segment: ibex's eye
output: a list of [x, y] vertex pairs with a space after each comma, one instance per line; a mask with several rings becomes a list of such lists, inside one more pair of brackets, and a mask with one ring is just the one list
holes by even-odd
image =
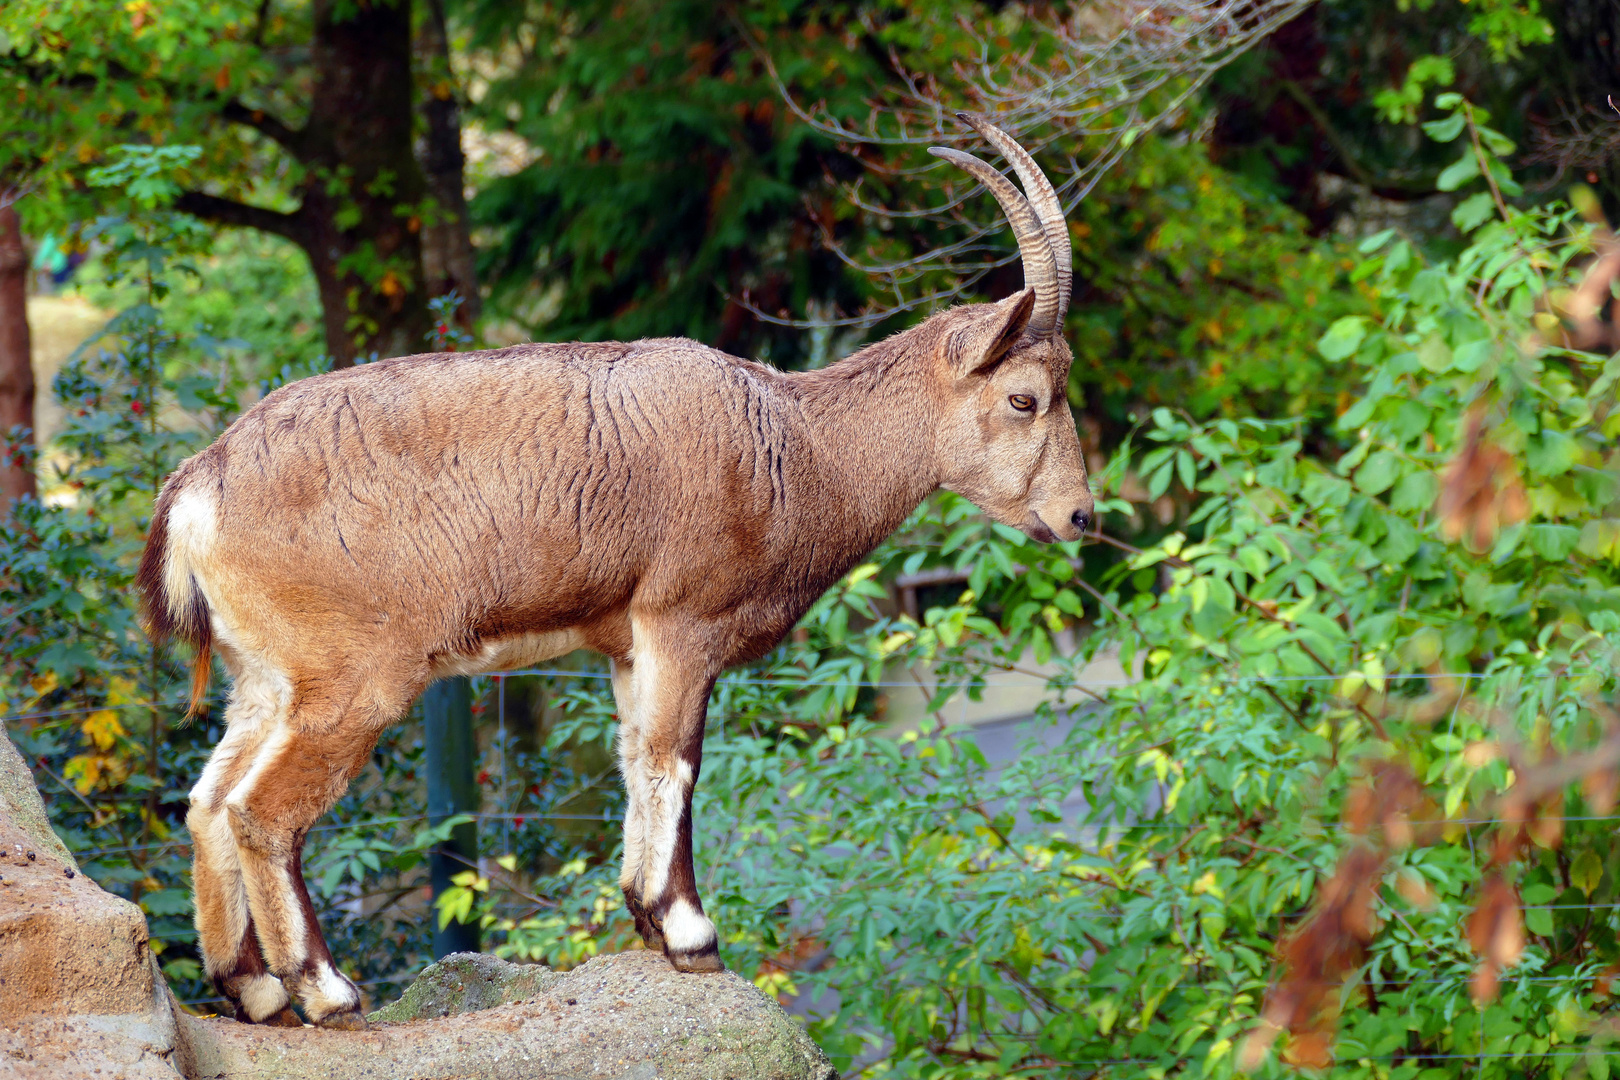
[[1020, 411], [1029, 411], [1033, 410], [1036, 404], [1036, 399], [1030, 395], [1020, 394], [1014, 394], [1009, 397], [1009, 403], [1016, 409]]

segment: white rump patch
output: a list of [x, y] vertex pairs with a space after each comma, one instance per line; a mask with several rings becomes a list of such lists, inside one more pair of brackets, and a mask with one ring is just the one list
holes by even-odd
[[690, 953], [703, 951], [717, 943], [717, 934], [713, 923], [704, 915], [697, 911], [689, 901], [680, 897], [672, 903], [663, 919], [663, 935], [667, 952]]
[[183, 618], [189, 601], [196, 564], [211, 551], [217, 539], [217, 503], [213, 495], [205, 491], [189, 489], [181, 492], [169, 507], [167, 521], [168, 532], [164, 557], [164, 586], [172, 617]]

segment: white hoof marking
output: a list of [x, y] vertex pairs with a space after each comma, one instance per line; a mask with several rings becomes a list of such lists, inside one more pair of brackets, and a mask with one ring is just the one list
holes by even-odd
[[300, 999], [310, 1020], [318, 1020], [336, 1013], [358, 1009], [361, 1003], [358, 989], [330, 965], [321, 964], [317, 974], [301, 979], [298, 987]]
[[241, 1006], [253, 1022], [259, 1023], [276, 1014], [288, 1005], [289, 997], [280, 980], [271, 974], [253, 976], [239, 992]]
[[716, 945], [717, 935], [714, 925], [707, 917], [699, 912], [686, 899], [677, 899], [671, 905], [663, 919], [663, 934], [667, 951], [675, 953], [693, 953], [703, 951]]

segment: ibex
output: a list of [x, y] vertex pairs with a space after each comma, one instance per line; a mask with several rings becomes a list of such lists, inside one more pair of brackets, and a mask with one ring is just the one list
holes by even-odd
[[816, 599], [938, 487], [961, 493], [990, 516], [1044, 542], [1079, 538], [1094, 509], [1066, 390], [1072, 355], [1059, 332], [1070, 292], [1071, 247], [1058, 196], [1032, 159], [1011, 137], [978, 116], [962, 116], [1011, 161], [1029, 197], [978, 157], [933, 147], [992, 190], [1016, 233], [1026, 287], [998, 303], [957, 306], [821, 370], [788, 374], [683, 340], [521, 345], [493, 351], [407, 357], [312, 377], [269, 394], [169, 477], [159, 496], [139, 576], [154, 637], [179, 636], [197, 649], [193, 705], [206, 689], [212, 650], [232, 678], [225, 733], [191, 795], [196, 921], [206, 971], [242, 1021], [296, 1025], [289, 992], [316, 1025], [363, 1027], [358, 988], [333, 965], [300, 870], [304, 838], [361, 769], [380, 735], [433, 679], [530, 665], [584, 647], [609, 657], [620, 720], [618, 758], [628, 796], [620, 886], [641, 938], [683, 972], [721, 971], [717, 935], [695, 889], [690, 812], [708, 698], [720, 672], [770, 651]]

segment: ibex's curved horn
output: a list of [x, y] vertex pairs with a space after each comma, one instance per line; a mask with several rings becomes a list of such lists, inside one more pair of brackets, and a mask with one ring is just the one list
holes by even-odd
[[1056, 322], [1061, 325], [1069, 305], [1072, 286], [1072, 245], [1061, 203], [1052, 185], [1027, 151], [1009, 135], [980, 114], [958, 112], [957, 117], [971, 126], [1002, 153], [1018, 174], [1029, 202], [1043, 226], [1056, 263], [1059, 302]]
[[1025, 287], [1036, 289], [1035, 305], [1026, 328], [1038, 337], [1045, 337], [1053, 332], [1057, 324], [1059, 293], [1055, 259], [1043, 225], [1026, 199], [1011, 182], [986, 162], [970, 154], [950, 148], [930, 147], [928, 153], [954, 163], [985, 185], [998, 201], [1012, 226], [1019, 245], [1024, 271]]

